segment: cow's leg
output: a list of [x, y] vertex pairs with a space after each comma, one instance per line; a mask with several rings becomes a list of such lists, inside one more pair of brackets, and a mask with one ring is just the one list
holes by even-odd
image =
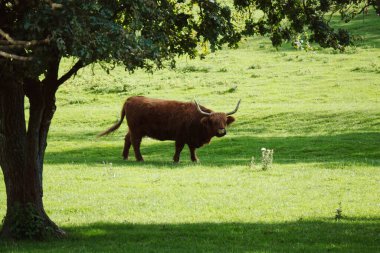
[[179, 162], [180, 154], [185, 144], [184, 143], [180, 141], [176, 141], [175, 144], [175, 149], [176, 147], [175, 153], [173, 159], [174, 162], [177, 163]]
[[129, 151], [131, 146], [131, 137], [130, 132], [128, 132], [125, 137], [125, 142], [124, 146], [123, 155], [124, 160], [127, 160], [129, 155]]
[[142, 136], [138, 134], [132, 133], [131, 134], [131, 141], [134, 151], [136, 160], [139, 161], [144, 161], [140, 151], [140, 146], [142, 138]]
[[191, 156], [191, 160], [194, 162], [198, 162], [199, 160], [197, 157], [195, 152], [196, 148], [192, 146], [189, 146], [190, 154]]

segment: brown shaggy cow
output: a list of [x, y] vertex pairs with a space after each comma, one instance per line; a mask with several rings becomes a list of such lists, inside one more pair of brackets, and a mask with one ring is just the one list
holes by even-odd
[[123, 106], [120, 119], [117, 123], [107, 130], [99, 134], [98, 137], [106, 135], [114, 131], [119, 128], [123, 121], [124, 117], [126, 117], [129, 130], [125, 137], [125, 142], [123, 154], [124, 159], [128, 159], [130, 146], [132, 145], [134, 150], [135, 156], [137, 161], [144, 161], [140, 151], [140, 144], [143, 136], [147, 136], [160, 140], [174, 140], [176, 150], [173, 158], [174, 162], [179, 162], [180, 153], [186, 143], [189, 147], [192, 161], [196, 162], [198, 159], [194, 150], [210, 142], [211, 138], [215, 136], [221, 137], [226, 134], [226, 126], [235, 121], [234, 117], [229, 116], [238, 110], [240, 99], [234, 111], [228, 113], [218, 112], [214, 112], [200, 105], [196, 102], [183, 102], [148, 98], [141, 96], [135, 96], [127, 99]]

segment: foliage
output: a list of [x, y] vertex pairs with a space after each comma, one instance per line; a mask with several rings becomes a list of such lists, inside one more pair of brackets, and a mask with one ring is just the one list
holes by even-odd
[[[198, 42], [208, 42], [212, 51], [219, 48], [227, 42], [230, 46], [236, 45], [240, 37], [234, 30], [231, 20], [231, 14], [229, 9], [213, 1], [191, 1], [181, 2], [171, 1], [135, 0], [133, 1], [58, 1], [60, 7], [54, 8], [46, 1], [39, 1], [31, 8], [22, 8], [12, 1], [1, 1], [2, 28], [9, 34], [20, 40], [32, 41], [49, 37], [50, 44], [30, 49], [25, 52], [17, 50], [13, 53], [20, 53], [26, 56], [34, 56], [33, 64], [22, 64], [30, 66], [29, 73], [37, 75], [45, 71], [52, 53], [57, 52], [62, 57], [73, 56], [82, 60], [85, 64], [94, 62], [118, 64], [122, 63], [129, 72], [141, 67], [150, 70], [155, 66], [159, 68], [163, 67], [163, 62], [171, 60], [173, 64], [175, 56], [186, 54], [192, 58], [196, 56]], [[110, 65], [101, 64], [108, 70]]]
[[[32, 64], [11, 62], [14, 68], [21, 68], [26, 75], [35, 77], [46, 72], [49, 65], [49, 60], [57, 54], [62, 57], [73, 56], [80, 59], [85, 64], [98, 62], [108, 71], [113, 68], [103, 63], [123, 64], [127, 70], [133, 71], [137, 68], [144, 68], [150, 71], [155, 67], [162, 68], [167, 61], [174, 67], [176, 56], [186, 54], [193, 58], [198, 55], [199, 45], [207, 45], [213, 50], [220, 49], [224, 43], [235, 48], [243, 36], [267, 35], [271, 38], [272, 44], [277, 47], [298, 34], [310, 31], [310, 40], [318, 43], [323, 47], [331, 47], [342, 50], [352, 43], [347, 29], [334, 29], [329, 26], [330, 13], [340, 12], [342, 18], [347, 22], [371, 5], [379, 12], [379, 1], [344, 1], [340, 0], [318, 1], [277, 1], [255, 0], [235, 0], [233, 6], [209, 0], [183, 1], [126, 0], [100, 1], [69, 1], [61, 0], [54, 3], [50, 1], [30, 1], [20, 4], [16, 1], [0, 1], [1, 29], [18, 41], [29, 41], [49, 39], [49, 43], [33, 47], [29, 46], [19, 47], [3, 45], [0, 49], [9, 53], [32, 57]], [[3, 58], [0, 63], [3, 67], [11, 63]], [[246, 23], [241, 30], [236, 24], [240, 22]], [[257, 13], [261, 13], [258, 18]]]
[[[234, 2], [238, 10], [243, 12], [247, 12], [247, 18], [245, 21], [245, 26], [242, 32], [245, 35], [265, 35], [269, 33], [273, 46], [277, 47], [281, 45], [283, 41], [287, 41], [298, 34], [302, 34], [308, 30], [311, 32], [310, 38], [311, 42], [316, 42], [323, 47], [330, 47], [342, 50], [347, 46], [351, 44], [349, 32], [344, 29], [335, 30], [329, 24], [331, 17], [334, 13], [339, 12], [342, 19], [346, 22], [350, 21], [357, 15], [363, 12], [370, 5], [374, 6], [377, 12], [380, 13], [380, 3], [377, 1], [355, 1], [335, 0], [313, 1], [276, 1], [254, 0], [235, 0]], [[255, 16], [257, 11], [264, 13], [258, 18]]]

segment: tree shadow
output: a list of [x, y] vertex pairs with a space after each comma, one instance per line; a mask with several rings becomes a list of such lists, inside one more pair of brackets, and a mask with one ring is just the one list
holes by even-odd
[[[261, 148], [267, 148], [274, 149], [274, 164], [316, 163], [331, 164], [330, 168], [334, 168], [334, 164], [358, 165], [362, 164], [367, 165], [376, 166], [380, 166], [380, 150], [378, 146], [380, 142], [380, 133], [374, 132], [364, 132], [362, 133], [350, 133], [334, 135], [308, 136], [264, 137], [240, 136], [232, 136], [221, 138], [213, 138], [212, 143], [197, 150], [202, 165], [209, 166], [248, 165], [253, 157], [256, 161], [260, 161], [261, 153]], [[111, 163], [116, 166], [151, 166], [156, 168], [169, 167], [177, 168], [186, 166], [195, 165], [190, 161], [188, 149], [184, 149], [181, 155], [181, 164], [172, 164], [172, 158], [174, 151], [174, 142], [168, 141], [163, 142], [157, 141], [146, 143], [142, 142], [142, 146], [141, 150], [146, 162], [142, 163], [135, 162], [133, 150], [131, 149], [129, 161], [124, 161], [121, 156], [123, 142], [120, 139], [120, 143], [111, 147], [105, 139], [101, 141], [90, 143], [89, 146], [69, 150], [50, 152], [48, 151], [46, 155], [46, 164], [94, 164]]]
[[88, 225], [67, 227], [63, 228], [69, 233], [69, 238], [62, 240], [55, 240], [47, 242], [38, 242], [0, 243], [0, 249], [16, 252], [22, 251], [47, 252], [376, 252], [380, 247], [380, 217], [364, 218], [359, 217], [352, 220], [348, 219], [337, 221], [331, 219], [301, 220], [290, 222], [258, 223], [210, 223], [176, 224], [95, 223]]

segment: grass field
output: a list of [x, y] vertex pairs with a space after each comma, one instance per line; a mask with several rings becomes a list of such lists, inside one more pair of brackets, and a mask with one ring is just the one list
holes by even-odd
[[[51, 128], [44, 172], [45, 206], [52, 219], [69, 233], [68, 239], [45, 242], [0, 242], [0, 252], [217, 252], [380, 252], [380, 19], [372, 13], [363, 20], [362, 16], [348, 25], [363, 39], [358, 46], [348, 48], [344, 54], [328, 49], [305, 52], [296, 50], [287, 45], [276, 51], [267, 38], [254, 38], [243, 42], [238, 50], [223, 50], [210, 55], [204, 60], [179, 59], [176, 71], [160, 70], [152, 75], [139, 71], [130, 76], [121, 66], [107, 75], [97, 67], [84, 69], [73, 79], [63, 86], [58, 95], [58, 109]], [[146, 162], [136, 163], [132, 154], [130, 161], [123, 161], [121, 155], [126, 123], [113, 135], [100, 139], [95, 138], [96, 134], [110, 126], [118, 118], [122, 104], [127, 96], [138, 95], [186, 101], [196, 98], [205, 106], [217, 111], [230, 111], [240, 97], [243, 101], [234, 123], [224, 138], [214, 139], [211, 144], [197, 150], [201, 163], [193, 164], [186, 149], [182, 152], [180, 165], [171, 164], [175, 144], [146, 139], [142, 143], [142, 153]], [[262, 147], [274, 149], [274, 166], [266, 171], [261, 171], [260, 156]], [[0, 186], [0, 217], [5, 215], [5, 190], [3, 182]], [[336, 210], [341, 204], [342, 218], [335, 220]], [[63, 63], [67, 69], [73, 62], [68, 60]], [[257, 164], [250, 165], [253, 156]]]

